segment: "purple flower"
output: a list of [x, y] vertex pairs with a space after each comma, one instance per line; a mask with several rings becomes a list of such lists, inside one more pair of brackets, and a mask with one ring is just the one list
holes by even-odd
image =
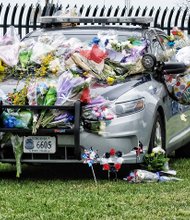
[[75, 78], [68, 70], [67, 72], [65, 72], [59, 77], [57, 89], [57, 100], [55, 104], [57, 105], [61, 105], [65, 103], [69, 98], [74, 88], [75, 88], [80, 85], [84, 83], [84, 79], [80, 77], [76, 76]]

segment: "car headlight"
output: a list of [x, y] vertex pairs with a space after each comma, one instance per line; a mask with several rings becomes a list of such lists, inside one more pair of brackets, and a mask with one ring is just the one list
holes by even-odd
[[125, 116], [123, 115], [131, 114], [135, 113], [144, 109], [144, 98], [139, 98], [141, 99], [138, 99], [130, 101], [118, 103], [115, 103], [113, 107], [112, 105], [112, 109], [117, 116], [120, 117]]

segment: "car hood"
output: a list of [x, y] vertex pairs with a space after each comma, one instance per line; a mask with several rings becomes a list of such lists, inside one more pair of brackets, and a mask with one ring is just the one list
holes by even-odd
[[146, 82], [151, 80], [150, 76], [148, 75], [146, 76], [141, 76], [137, 78], [132, 78], [128, 81], [124, 83], [114, 85], [110, 86], [93, 86], [91, 90], [92, 94], [99, 95], [103, 96], [106, 100], [108, 100], [112, 101], [117, 99], [125, 93], [134, 88]]

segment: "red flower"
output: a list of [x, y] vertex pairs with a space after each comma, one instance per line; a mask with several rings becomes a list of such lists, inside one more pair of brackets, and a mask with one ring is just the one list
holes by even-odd
[[179, 33], [176, 31], [172, 31], [173, 36], [174, 35], [177, 35]]
[[110, 156], [114, 156], [115, 154], [115, 149], [111, 148], [113, 149], [110, 149]]
[[120, 163], [116, 163], [114, 166], [117, 172], [118, 171], [119, 171], [121, 167], [121, 164]]
[[90, 91], [89, 87], [85, 87], [82, 92], [80, 99], [81, 102], [86, 103], [90, 103], [91, 99], [90, 98]]
[[180, 86], [180, 82], [178, 81], [176, 84], [176, 86]]
[[108, 170], [106, 171], [110, 170], [110, 165], [108, 164], [103, 164], [103, 170]]

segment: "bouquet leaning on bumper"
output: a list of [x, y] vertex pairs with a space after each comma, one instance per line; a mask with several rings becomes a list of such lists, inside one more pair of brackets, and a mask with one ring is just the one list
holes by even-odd
[[148, 171], [156, 171], [154, 172], [164, 170], [167, 168], [166, 166], [169, 160], [166, 156], [166, 154], [164, 150], [160, 147], [157, 147], [153, 148], [153, 149], [151, 153], [149, 153], [145, 154], [144, 159], [145, 167], [146, 167]]

